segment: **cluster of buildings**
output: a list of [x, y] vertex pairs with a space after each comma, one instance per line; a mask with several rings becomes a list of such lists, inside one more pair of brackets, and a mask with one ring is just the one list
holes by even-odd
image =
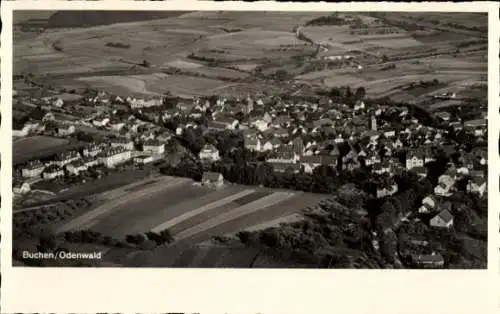
[[92, 168], [99, 166], [111, 169], [115, 168], [126, 163], [132, 162], [137, 165], [142, 165], [154, 162], [163, 156], [166, 143], [156, 140], [147, 140], [142, 142], [142, 149], [137, 150], [134, 142], [125, 138], [116, 138], [107, 143], [102, 143], [98, 144], [94, 142], [90, 143], [81, 150], [70, 150], [56, 155], [48, 161], [32, 160], [19, 168], [19, 177], [15, 180], [14, 189], [14, 193], [23, 194], [30, 191], [30, 185], [41, 180], [52, 180], [69, 176], [78, 176]]

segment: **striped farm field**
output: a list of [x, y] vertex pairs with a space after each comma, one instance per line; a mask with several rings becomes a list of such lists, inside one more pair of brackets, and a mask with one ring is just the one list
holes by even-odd
[[129, 234], [145, 233], [150, 231], [157, 232], [167, 229], [173, 234], [177, 244], [181, 245], [198, 243], [206, 240], [216, 235], [223, 235], [240, 231], [250, 227], [262, 224], [269, 225], [278, 224], [285, 217], [299, 213], [304, 207], [315, 203], [325, 196], [295, 191], [281, 191], [271, 189], [227, 184], [217, 189], [195, 185], [191, 179], [171, 177], [160, 177], [153, 179], [148, 179], [103, 194], [101, 198], [102, 203], [98, 207], [58, 227], [57, 232], [72, 231], [90, 229], [115, 238], [122, 238]]

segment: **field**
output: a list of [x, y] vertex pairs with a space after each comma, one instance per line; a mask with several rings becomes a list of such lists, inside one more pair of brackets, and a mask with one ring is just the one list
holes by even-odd
[[13, 160], [17, 163], [22, 163], [37, 157], [53, 154], [59, 151], [66, 150], [68, 146], [69, 141], [65, 139], [51, 137], [45, 136], [32, 136], [14, 141], [13, 146]]
[[114, 190], [101, 194], [98, 201], [100, 205], [80, 216], [57, 227], [58, 233], [70, 230], [91, 229], [116, 238], [121, 238], [128, 234], [144, 233], [150, 231], [159, 232], [165, 229], [169, 229], [176, 239], [176, 243], [183, 246], [198, 243], [209, 239], [213, 236], [236, 232], [265, 222], [274, 221], [279, 224], [279, 218], [286, 217], [299, 212], [312, 202], [318, 201], [326, 196], [290, 191], [277, 191], [268, 189], [229, 185], [214, 189], [193, 185], [193, 181], [184, 178], [164, 177], [159, 177], [155, 179], [148, 179]]
[[[245, 94], [266, 86], [266, 90], [283, 89], [282, 82], [260, 82], [253, 77], [252, 71], [259, 68], [266, 77], [282, 69], [296, 82], [327, 88], [343, 85], [365, 88], [369, 96], [390, 96], [402, 101], [422, 101], [427, 93], [453, 91], [458, 93], [472, 84], [485, 82], [487, 70], [487, 44], [483, 33], [487, 25], [486, 15], [472, 13], [454, 14], [430, 13], [410, 15], [403, 13], [360, 13], [338, 14], [344, 21], [335, 25], [319, 25], [308, 22], [328, 14], [317, 12], [229, 12], [206, 11], [202, 12], [179, 12], [165, 16], [131, 17], [119, 24], [105, 25], [103, 16], [93, 17], [102, 22], [91, 22], [95, 26], [84, 28], [50, 28], [33, 38], [25, 39], [17, 34], [14, 40], [14, 72], [32, 72], [41, 82], [61, 87], [95, 87], [115, 93], [140, 96], [161, 94], [167, 91], [182, 97], [187, 97], [217, 94]], [[362, 67], [358, 69], [350, 66], [328, 67], [320, 62], [324, 56], [353, 55]], [[402, 85], [438, 79], [442, 84], [433, 89], [422, 89], [407, 93], [401, 89]], [[123, 47], [110, 46], [109, 43], [120, 43]], [[285, 91], [295, 92], [290, 84]], [[323, 48], [316, 53], [317, 45]], [[148, 66], [143, 66], [146, 59]]]

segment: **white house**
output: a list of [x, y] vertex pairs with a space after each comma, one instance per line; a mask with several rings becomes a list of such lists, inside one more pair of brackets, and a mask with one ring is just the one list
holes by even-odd
[[398, 191], [398, 187], [395, 183], [391, 185], [392, 186], [381, 188], [377, 188], [376, 193], [377, 198], [380, 198], [393, 195], [394, 194]]
[[51, 165], [44, 170], [43, 175], [43, 179], [48, 180], [54, 179], [59, 177], [63, 177], [64, 175], [64, 170], [58, 166], [56, 165]]
[[424, 158], [423, 154], [419, 153], [408, 153], [407, 157], [406, 158], [406, 169], [409, 170], [415, 167], [420, 167], [424, 166]]
[[153, 162], [153, 156], [149, 155], [139, 155], [141, 156], [137, 156], [133, 158], [134, 163], [139, 164], [147, 164]]
[[92, 124], [98, 127], [103, 127], [107, 125], [110, 121], [110, 119], [108, 118], [104, 118], [100, 119], [97, 119], [93, 120]]
[[209, 144], [206, 144], [202, 149], [199, 154], [199, 158], [202, 160], [213, 161], [211, 162], [216, 161], [220, 159], [219, 152], [217, 148], [213, 145]]
[[22, 176], [25, 178], [32, 178], [39, 177], [43, 172], [45, 168], [45, 167], [40, 161], [36, 160], [37, 161], [30, 161], [22, 170]]
[[81, 158], [81, 157], [78, 151], [70, 151], [59, 154], [52, 163], [59, 166], [61, 168], [70, 163]]
[[165, 148], [164, 144], [156, 140], [147, 140], [143, 145], [143, 151], [149, 153], [159, 155], [164, 153], [165, 152]]
[[422, 201], [422, 206], [419, 208], [418, 212], [421, 213], [429, 213], [435, 210], [436, 209], [438, 204], [436, 198], [432, 195], [427, 195]]
[[77, 160], [70, 163], [66, 166], [66, 170], [71, 174], [75, 175], [79, 175], [80, 172], [85, 171], [89, 168], [88, 167], [82, 160]]

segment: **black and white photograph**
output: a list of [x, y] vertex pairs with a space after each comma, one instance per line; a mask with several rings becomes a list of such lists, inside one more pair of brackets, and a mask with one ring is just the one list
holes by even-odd
[[489, 313], [498, 309], [498, 191], [498, 170], [499, 37], [498, 3], [302, 3], [218, 1], [25, 1], [2, 2], [1, 151], [1, 306], [4, 313], [261, 313], [286, 314], [324, 311], [345, 313]]
[[488, 13], [470, 12], [128, 11], [39, 11], [13, 11], [12, 185], [13, 189], [12, 259], [14, 266], [225, 268], [452, 269], [487, 269], [488, 191], [487, 117], [488, 99]]

